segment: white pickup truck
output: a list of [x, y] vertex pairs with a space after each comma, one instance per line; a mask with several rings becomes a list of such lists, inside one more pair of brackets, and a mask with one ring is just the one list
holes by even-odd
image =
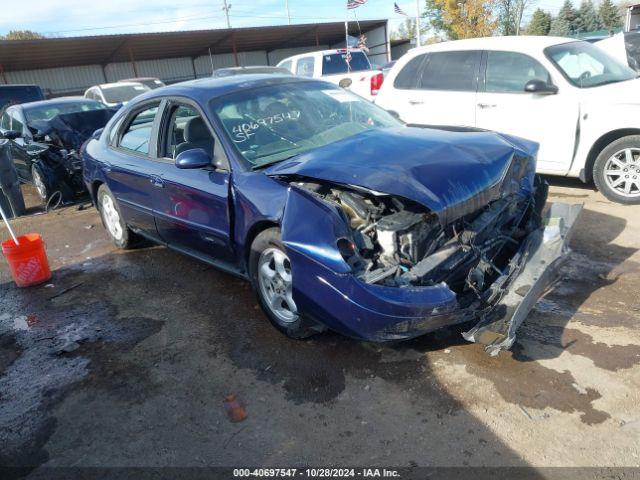
[[[382, 71], [373, 69], [364, 51], [350, 48], [348, 52], [344, 49], [337, 49], [312, 52], [289, 57], [281, 61], [277, 66], [287, 69], [296, 75], [322, 79], [349, 89], [355, 93], [371, 101], [375, 98], [384, 80]], [[347, 54], [351, 60], [347, 63]]]

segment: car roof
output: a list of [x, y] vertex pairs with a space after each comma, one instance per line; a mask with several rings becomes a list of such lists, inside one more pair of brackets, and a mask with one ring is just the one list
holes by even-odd
[[[138, 82], [129, 81], [127, 82], [115, 82], [97, 85], [95, 86], [101, 89], [106, 89], [118, 87], [129, 86], [144, 86], [143, 84]], [[92, 88], [94, 87], [89, 87]]]
[[158, 97], [175, 96], [184, 96], [198, 100], [203, 104], [214, 98], [238, 91], [266, 86], [294, 83], [319, 82], [319, 80], [282, 74], [247, 74], [245, 75], [240, 75], [216, 78], [212, 77], [208, 77], [175, 84], [148, 92], [136, 98], [136, 102], [140, 100], [150, 99]]
[[70, 96], [66, 97], [61, 97], [45, 100], [24, 103], [16, 105], [14, 105], [23, 109], [29, 109], [41, 107], [56, 104], [61, 104], [81, 102], [92, 102], [99, 103], [99, 102], [79, 96]]
[[534, 53], [553, 45], [579, 41], [573, 38], [546, 36], [497, 36], [495, 37], [487, 37], [458, 40], [443, 42], [413, 49], [412, 52], [429, 51], [477, 50], [478, 49], [503, 50]]
[[117, 83], [121, 84], [124, 83], [136, 83], [140, 81], [155, 80], [159, 80], [159, 78], [155, 77], [135, 77], [131, 78], [123, 79], [117, 81]]

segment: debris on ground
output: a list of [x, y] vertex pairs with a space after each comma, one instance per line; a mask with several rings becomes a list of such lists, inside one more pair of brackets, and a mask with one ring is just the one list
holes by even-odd
[[240, 422], [246, 419], [247, 415], [246, 409], [242, 401], [234, 394], [233, 394], [226, 397], [223, 403], [228, 417], [231, 422], [236, 423]]

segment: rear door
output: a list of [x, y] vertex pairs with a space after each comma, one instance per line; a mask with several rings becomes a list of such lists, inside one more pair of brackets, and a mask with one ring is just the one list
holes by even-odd
[[20, 179], [24, 181], [31, 181], [31, 161], [27, 151], [28, 144], [30, 140], [31, 135], [26, 126], [26, 122], [20, 108], [15, 107], [7, 110], [10, 121], [10, 130], [16, 131], [20, 133], [20, 137], [10, 141], [10, 153]]
[[485, 55], [484, 79], [477, 97], [477, 127], [510, 134], [533, 140], [540, 144], [538, 159], [538, 170], [547, 173], [566, 174], [570, 167], [574, 151], [579, 113], [579, 104], [577, 98], [561, 90], [555, 94], [537, 94], [524, 92], [524, 88], [527, 82], [535, 79], [550, 83], [552, 79], [547, 69], [537, 60], [531, 56], [516, 52], [496, 51], [487, 51]]
[[162, 172], [157, 158], [157, 145], [156, 141], [161, 103], [159, 99], [143, 104], [134, 109], [118, 126], [118, 131], [112, 141], [112, 154], [109, 158], [109, 163], [102, 168], [106, 169], [108, 186], [118, 201], [118, 205], [127, 223], [131, 226], [153, 236], [157, 236], [153, 212], [153, 194]]
[[[174, 247], [193, 255], [217, 262], [228, 262], [232, 261], [230, 235], [229, 189], [230, 175], [228, 162], [223, 150], [206, 118], [196, 104], [185, 99], [175, 99], [168, 102], [164, 114], [159, 142], [160, 183], [155, 184], [153, 195], [157, 229], [161, 239]], [[175, 159], [181, 152], [201, 147], [212, 157], [212, 163], [210, 167], [198, 169], [178, 169], [175, 165]]]
[[475, 127], [476, 98], [481, 55], [480, 50], [461, 51], [430, 52], [420, 55], [408, 62], [394, 80], [394, 105], [388, 109], [396, 111], [404, 121], [410, 124], [433, 126], [452, 126]]

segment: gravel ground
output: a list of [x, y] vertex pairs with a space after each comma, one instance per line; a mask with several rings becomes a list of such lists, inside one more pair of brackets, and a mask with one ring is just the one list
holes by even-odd
[[[13, 286], [3, 257], [0, 263], [0, 465], [27, 465], [37, 477], [40, 466], [165, 466], [328, 465], [461, 466], [640, 466], [640, 280], [640, 220], [638, 207], [617, 206], [578, 182], [553, 179], [550, 200], [586, 204], [573, 241], [573, 255], [559, 282], [537, 305], [520, 330], [514, 349], [491, 359], [479, 345], [465, 343], [458, 329], [448, 329], [394, 346], [367, 345], [328, 332], [302, 342], [285, 339], [266, 322], [247, 283], [159, 246], [119, 252], [108, 241], [95, 209], [71, 207], [15, 221], [17, 231], [42, 233], [54, 274], [51, 284], [21, 291]], [[228, 421], [222, 400], [233, 393], [246, 405], [247, 418], [238, 424]], [[0, 238], [9, 236], [2, 226]]]

